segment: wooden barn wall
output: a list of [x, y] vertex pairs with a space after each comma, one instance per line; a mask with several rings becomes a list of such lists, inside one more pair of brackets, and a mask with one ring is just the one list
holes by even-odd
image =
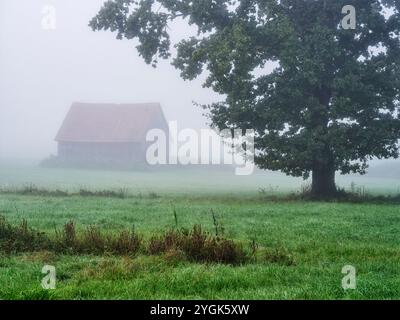
[[66, 142], [59, 142], [58, 147], [58, 156], [64, 160], [68, 160], [99, 163], [138, 163], [145, 162], [145, 147], [139, 143], [88, 143]]

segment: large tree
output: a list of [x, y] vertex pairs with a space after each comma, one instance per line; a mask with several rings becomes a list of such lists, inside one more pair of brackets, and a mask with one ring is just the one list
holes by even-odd
[[[221, 129], [231, 128], [254, 129], [256, 133], [256, 164], [263, 169], [280, 170], [290, 175], [308, 177], [312, 172], [312, 192], [319, 196], [330, 196], [336, 192], [335, 173], [366, 173], [368, 159], [376, 158], [399, 157], [398, 140], [400, 136], [400, 0], [394, 0], [130, 0], [108, 0], [90, 23], [92, 29], [117, 31], [117, 38], [137, 39], [139, 53], [147, 63], [156, 65], [159, 58], [168, 59], [173, 55], [172, 62], [184, 79], [193, 79], [204, 72], [207, 77], [204, 85], [223, 95], [225, 100], [207, 106], [213, 125]], [[197, 28], [197, 34], [175, 44], [176, 50], [171, 50], [169, 23], [179, 18]], [[345, 16], [341, 10], [347, 5], [353, 5], [356, 11], [356, 29], [343, 28], [342, 20]], [[271, 72], [265, 72], [266, 65], [273, 61], [277, 67]]]

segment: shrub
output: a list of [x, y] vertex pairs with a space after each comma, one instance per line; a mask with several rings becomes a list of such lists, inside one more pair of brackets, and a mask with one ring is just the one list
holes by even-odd
[[89, 226], [85, 231], [83, 235], [83, 238], [81, 242], [81, 248], [82, 252], [90, 254], [101, 254], [105, 252], [106, 250], [106, 240], [104, 236], [98, 228], [94, 226]]
[[[76, 231], [75, 223], [71, 221], [65, 224], [62, 233], [56, 233], [56, 237], [48, 237], [43, 233], [30, 228], [25, 220], [18, 226], [13, 226], [0, 216], [0, 250], [7, 253], [16, 252], [29, 252], [46, 251], [58, 253], [79, 254], [95, 254], [100, 255], [108, 253], [118, 255], [134, 255], [141, 249], [142, 237], [137, 234], [134, 229], [130, 231], [123, 231], [116, 235], [104, 235], [96, 226], [90, 226], [79, 236]], [[247, 258], [241, 246], [233, 241], [224, 238], [213, 236], [203, 230], [201, 226], [197, 225], [190, 230], [171, 230], [166, 232], [161, 236], [154, 236], [149, 240], [147, 251], [150, 255], [163, 254], [167, 260], [175, 261], [186, 258], [190, 261], [198, 262], [236, 264], [244, 262]], [[274, 255], [275, 259], [281, 259], [279, 255]]]
[[75, 247], [77, 243], [77, 239], [76, 235], [75, 224], [72, 220], [64, 225], [64, 232], [63, 234], [64, 238], [64, 242], [67, 247]]
[[157, 194], [158, 193], [153, 192], [149, 192], [149, 195], [148, 195], [150, 199], [157, 199], [161, 197]]
[[8, 223], [4, 217], [0, 217], [0, 250], [9, 253], [23, 251], [28, 251], [45, 250], [50, 247], [50, 239], [48, 239], [44, 233], [36, 231], [36, 230], [29, 228], [26, 220], [23, 220], [19, 226], [13, 226]]
[[245, 259], [245, 254], [241, 246], [230, 240], [212, 236], [208, 233], [202, 230], [201, 226], [197, 225], [190, 231], [185, 230], [175, 231], [173, 230], [166, 233], [160, 237], [154, 237], [150, 239], [148, 249], [149, 254], [155, 254], [166, 253], [170, 251], [181, 251], [190, 261], [201, 262], [235, 264], [243, 262]]
[[64, 225], [64, 229], [62, 235], [57, 237], [56, 243], [54, 247], [54, 250], [65, 253], [77, 254], [81, 253], [92, 254], [101, 254], [108, 253], [120, 255], [133, 255], [137, 253], [140, 248], [142, 239], [140, 236], [135, 233], [134, 229], [131, 231], [123, 231], [115, 236], [102, 234], [99, 229], [93, 226], [89, 226], [84, 232], [82, 237], [78, 237], [76, 232], [75, 223], [71, 221]]
[[212, 259], [207, 259], [207, 255], [211, 253], [206, 251], [206, 243], [208, 239], [208, 234], [204, 233], [200, 225], [195, 225], [191, 231], [184, 237], [182, 248], [190, 260], [199, 261], [207, 260], [209, 261]]
[[76, 231], [75, 224], [73, 221], [68, 221], [64, 226], [61, 235], [59, 234], [57, 230], [56, 231], [56, 237], [53, 246], [53, 250], [57, 252], [70, 253], [79, 252], [80, 250], [80, 246], [79, 241], [77, 237]]
[[127, 198], [129, 192], [125, 189], [111, 190], [101, 190], [93, 191], [85, 189], [80, 189], [78, 193], [78, 195], [85, 197], [99, 197], [116, 198], [123, 199]]
[[180, 231], [171, 230], [167, 232], [162, 236], [154, 236], [150, 239], [148, 247], [148, 252], [151, 254], [158, 254], [163, 253], [171, 249], [181, 248], [183, 239], [183, 235]]
[[137, 235], [134, 229], [130, 232], [131, 231], [122, 231], [117, 238], [113, 239], [111, 237], [110, 250], [111, 252], [115, 254], [132, 255], [136, 254], [139, 250], [141, 245], [142, 239], [139, 235]]
[[94, 191], [86, 189], [81, 188], [78, 192], [69, 192], [64, 190], [56, 189], [54, 190], [50, 189], [40, 188], [33, 184], [28, 184], [20, 188], [0, 188], [0, 193], [5, 194], [9, 194], [30, 195], [34, 196], [57, 197], [82, 196], [85, 197], [98, 197], [115, 198], [124, 199], [128, 197], [128, 190], [123, 188], [115, 190], [100, 190]]
[[207, 241], [205, 251], [208, 252], [207, 258], [212, 262], [216, 262], [228, 264], [236, 264], [240, 263], [244, 261], [246, 257], [244, 252], [240, 246], [234, 242], [230, 240], [223, 239], [219, 240], [212, 239]]
[[279, 248], [269, 249], [266, 250], [265, 255], [265, 261], [271, 263], [280, 264], [286, 266], [290, 266], [295, 265], [295, 261], [293, 257], [288, 251], [286, 248], [280, 247]]

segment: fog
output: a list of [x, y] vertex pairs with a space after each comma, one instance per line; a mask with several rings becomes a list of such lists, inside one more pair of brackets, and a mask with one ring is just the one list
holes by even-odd
[[[203, 78], [193, 81], [185, 81], [180, 78], [178, 70], [171, 66], [169, 61], [162, 61], [156, 69], [144, 63], [135, 48], [135, 41], [117, 40], [112, 32], [93, 32], [87, 24], [93, 18], [106, 0], [79, 1], [75, 0], [0, 0], [0, 159], [42, 159], [56, 153], [55, 136], [72, 102], [120, 103], [160, 102], [168, 121], [177, 121], [180, 128], [206, 128], [207, 119], [202, 116], [203, 110], [193, 104], [194, 101], [203, 104], [218, 101], [221, 97], [210, 90], [202, 87]], [[176, 41], [194, 32], [182, 21], [171, 26], [172, 42]], [[43, 20], [46, 14], [45, 10], [48, 5], [55, 7], [55, 29], [43, 29]]]
[[[23, 158], [38, 159], [56, 153], [55, 135], [72, 102], [125, 103], [160, 102], [168, 121], [178, 121], [179, 126], [199, 129], [206, 126], [207, 119], [202, 116], [203, 110], [193, 105], [193, 101], [204, 104], [219, 100], [218, 96], [210, 90], [202, 88], [202, 79], [190, 82], [182, 80], [179, 76], [179, 72], [166, 61], [162, 61], [157, 69], [146, 64], [136, 51], [134, 41], [118, 41], [111, 32], [93, 32], [88, 26], [88, 22], [100, 9], [105, 0], [80, 1], [76, 0], [0, 0], [0, 158]], [[46, 30], [41, 26], [49, 4], [56, 9], [56, 29]], [[172, 26], [172, 35], [178, 39], [192, 32], [183, 22]]]

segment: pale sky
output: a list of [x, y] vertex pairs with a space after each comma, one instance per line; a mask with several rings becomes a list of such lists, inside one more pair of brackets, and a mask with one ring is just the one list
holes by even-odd
[[[206, 119], [202, 116], [203, 110], [193, 105], [193, 101], [204, 104], [218, 101], [222, 98], [210, 90], [202, 87], [203, 78], [193, 81], [185, 81], [180, 78], [179, 71], [175, 69], [166, 61], [162, 61], [157, 69], [145, 64], [135, 49], [136, 41], [117, 40], [112, 32], [93, 32], [88, 26], [90, 19], [95, 16], [105, 0], [0, 0], [0, 158], [33, 158], [40, 159], [56, 153], [56, 144], [54, 138], [72, 102], [126, 103], [161, 102], [168, 121], [177, 121], [180, 129], [191, 128], [195, 129], [206, 128]], [[173, 43], [195, 32], [182, 21], [170, 26], [170, 32]], [[56, 30], [45, 30], [42, 25], [46, 14], [43, 10], [51, 6], [55, 8]], [[269, 64], [263, 72], [270, 72], [275, 65]]]
[[[202, 88], [201, 79], [191, 82], [182, 80], [179, 76], [179, 71], [175, 69], [167, 62], [162, 62], [156, 70], [145, 64], [136, 51], [134, 41], [120, 41], [115, 39], [115, 35], [109, 32], [93, 32], [88, 26], [88, 22], [98, 11], [106, 0], [0, 0], [0, 157], [39, 158], [57, 153], [54, 138], [61, 123], [72, 102], [100, 102], [125, 103], [160, 102], [169, 121], [177, 120], [181, 128], [197, 128], [206, 127], [205, 120], [202, 116], [203, 111], [191, 102], [208, 103], [221, 99], [210, 90]], [[44, 30], [41, 25], [44, 18], [43, 9], [52, 4], [56, 10], [56, 30]], [[175, 41], [190, 33], [190, 29], [182, 22], [171, 26]]]

